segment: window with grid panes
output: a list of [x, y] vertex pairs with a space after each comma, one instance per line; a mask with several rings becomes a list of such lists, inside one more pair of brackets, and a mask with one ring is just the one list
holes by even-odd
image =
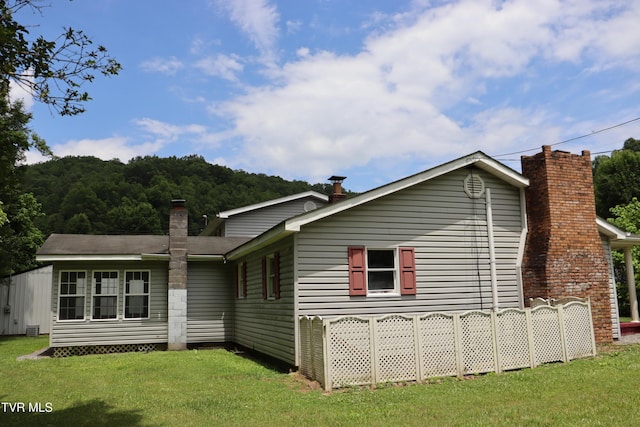
[[125, 271], [124, 314], [126, 319], [141, 318], [149, 318], [150, 278], [150, 271]]

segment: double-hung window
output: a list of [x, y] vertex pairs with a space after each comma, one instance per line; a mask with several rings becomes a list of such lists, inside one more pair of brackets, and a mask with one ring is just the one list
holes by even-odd
[[246, 298], [247, 294], [247, 261], [237, 263], [236, 279], [236, 283], [235, 292], [236, 298], [242, 299]]
[[149, 312], [150, 277], [150, 271], [125, 271], [124, 310], [124, 317], [128, 319], [143, 318], [149, 318]]
[[117, 271], [94, 271], [92, 284], [93, 306], [93, 310], [92, 319], [113, 319], [117, 318], [117, 305], [119, 283]]
[[86, 271], [60, 271], [58, 311], [58, 320], [79, 320], [84, 319], [85, 314], [84, 309], [85, 305]]
[[387, 248], [367, 248], [363, 246], [353, 246], [348, 248], [349, 278], [349, 295], [354, 296], [399, 295], [416, 295], [415, 249], [409, 247]]
[[263, 298], [271, 300], [280, 298], [280, 257], [279, 252], [274, 252], [262, 258], [262, 284]]

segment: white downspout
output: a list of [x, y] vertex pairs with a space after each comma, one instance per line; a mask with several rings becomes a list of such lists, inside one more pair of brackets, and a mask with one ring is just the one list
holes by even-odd
[[494, 240], [493, 221], [492, 214], [491, 193], [489, 188], [486, 188], [485, 192], [486, 208], [486, 214], [488, 238], [491, 285], [492, 299], [492, 310], [497, 311], [499, 307], [498, 298], [497, 275], [496, 270], [495, 247]]
[[635, 282], [634, 269], [633, 264], [632, 253], [631, 248], [626, 247], [628, 248], [624, 248], [625, 264], [627, 276], [627, 280], [629, 296], [631, 317], [632, 317], [632, 322], [640, 322], [640, 319], [638, 307], [638, 302], [636, 293]]

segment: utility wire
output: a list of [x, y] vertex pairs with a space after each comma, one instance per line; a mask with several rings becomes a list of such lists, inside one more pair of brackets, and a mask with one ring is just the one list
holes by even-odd
[[[591, 133], [575, 137], [552, 144], [549, 146], [554, 146], [566, 143], [580, 139], [600, 133], [619, 127], [635, 122], [640, 120], [640, 117], [639, 117], [605, 128], [596, 131], [592, 131]], [[492, 156], [495, 158], [511, 155], [524, 153], [539, 150], [539, 146], [535, 148], [529, 149]], [[599, 153], [593, 153], [596, 154], [601, 154]]]

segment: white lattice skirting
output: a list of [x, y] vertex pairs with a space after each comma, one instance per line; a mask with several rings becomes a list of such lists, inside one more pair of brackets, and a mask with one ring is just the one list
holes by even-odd
[[596, 355], [596, 349], [589, 301], [552, 306], [541, 306], [526, 310], [509, 309], [497, 312], [473, 311], [462, 313], [433, 313], [414, 315], [395, 314], [377, 317], [347, 316], [329, 319], [300, 317], [301, 358], [300, 371], [308, 378], [319, 381], [326, 390], [352, 385], [365, 385], [388, 382], [416, 381], [420, 382], [433, 377], [456, 376], [534, 367], [540, 364], [559, 361], [565, 362], [573, 359]]
[[102, 345], [84, 346], [62, 347], [57, 347], [53, 348], [53, 357], [61, 357], [76, 356], [92, 354], [105, 354], [131, 352], [148, 352], [156, 350], [156, 344], [121, 344], [119, 345]]

